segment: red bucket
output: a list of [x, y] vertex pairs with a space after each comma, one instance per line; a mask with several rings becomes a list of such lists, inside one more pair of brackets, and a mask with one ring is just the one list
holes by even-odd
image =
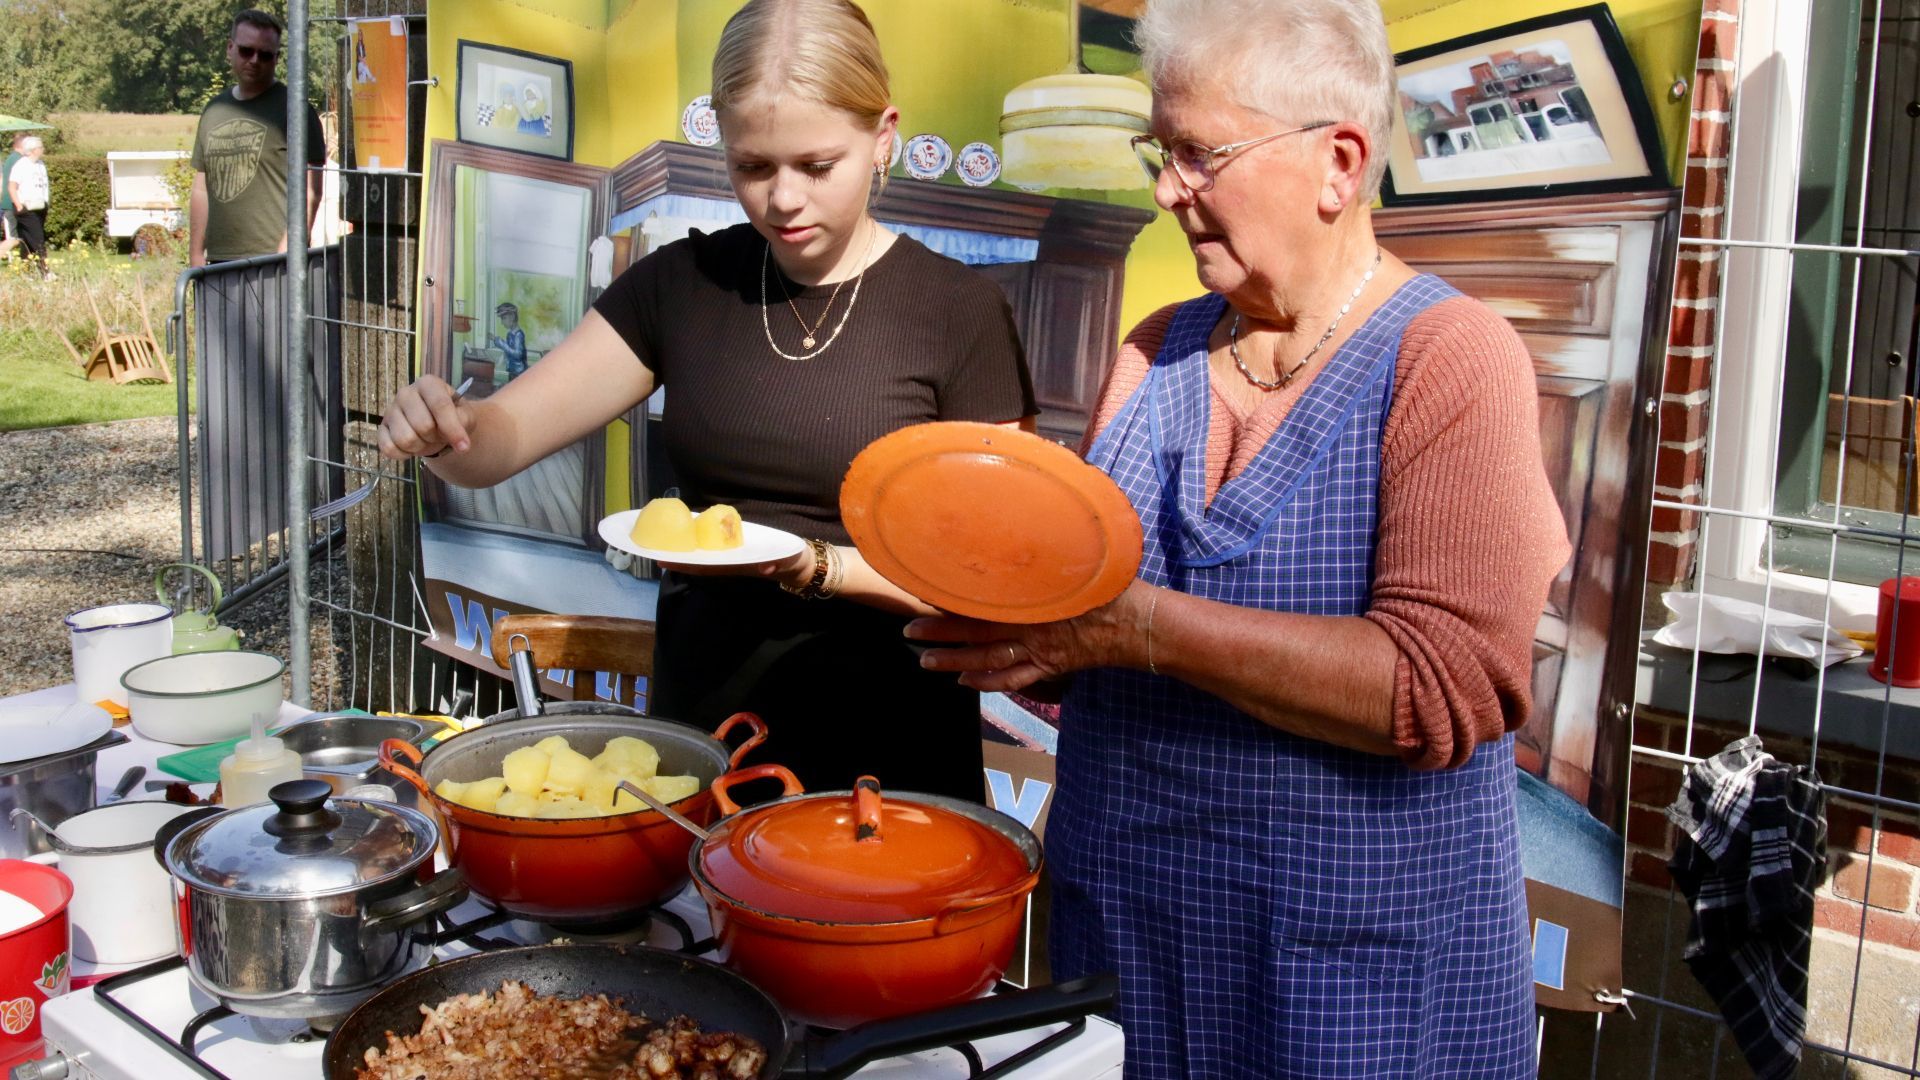
[[68, 992], [70, 972], [70, 936], [68, 906], [73, 894], [72, 882], [56, 869], [20, 860], [0, 860], [0, 890], [39, 909], [41, 917], [0, 935], [0, 1069], [10, 1069], [14, 1064], [42, 1053], [40, 1010], [47, 999]]
[[1903, 577], [1884, 581], [1880, 587], [1874, 655], [1868, 673], [1876, 680], [1907, 688], [1920, 687], [1920, 577]]

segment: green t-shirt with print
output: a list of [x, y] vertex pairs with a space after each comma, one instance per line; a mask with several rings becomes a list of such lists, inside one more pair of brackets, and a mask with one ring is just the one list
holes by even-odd
[[13, 166], [24, 156], [17, 152], [8, 152], [5, 157], [4, 162], [0, 164], [0, 211], [10, 211], [14, 209], [11, 197], [11, 186], [5, 181], [10, 177]]
[[[207, 201], [205, 249], [209, 263], [276, 252], [286, 234], [287, 162], [286, 120], [288, 87], [277, 83], [254, 99], [238, 100], [230, 89], [215, 97], [201, 113], [191, 157], [192, 170], [205, 174]], [[325, 143], [317, 111], [307, 106], [307, 159], [312, 166], [325, 163]]]

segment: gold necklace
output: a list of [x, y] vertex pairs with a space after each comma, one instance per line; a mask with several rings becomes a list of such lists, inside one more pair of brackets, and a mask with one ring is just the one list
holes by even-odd
[[816, 343], [816, 335], [819, 329], [823, 325], [837, 300], [837, 296], [846, 279], [837, 282], [829, 297], [829, 301], [818, 320], [810, 327], [800, 314], [790, 293], [786, 288], [784, 274], [780, 274], [778, 278], [786, 302], [800, 326], [803, 334], [803, 348], [812, 349]]
[[859, 272], [852, 278], [854, 285], [848, 305], [829, 338], [816, 349], [816, 334], [830, 313], [838, 293], [848, 279], [843, 279], [835, 285], [827, 306], [817, 323], [810, 329], [800, 315], [781, 275], [781, 287], [787, 303], [803, 330], [803, 348], [811, 351], [797, 355], [785, 353], [773, 340], [767, 314], [768, 303], [767, 272], [771, 257], [771, 242], [764, 251], [761, 278], [763, 332], [770, 347], [785, 360], [808, 360], [823, 353], [839, 336], [856, 303], [878, 230], [877, 223], [870, 223], [869, 239], [863, 254]]
[[1275, 390], [1287, 386], [1291, 381], [1331, 338], [1342, 320], [1367, 286], [1381, 262], [1381, 250], [1377, 246], [1375, 257], [1360, 282], [1327, 329], [1313, 347], [1296, 363], [1276, 380], [1263, 380], [1255, 376], [1243, 360], [1238, 349], [1238, 334], [1241, 316], [1236, 309], [1230, 328], [1230, 355], [1238, 370], [1249, 383], [1263, 390]]

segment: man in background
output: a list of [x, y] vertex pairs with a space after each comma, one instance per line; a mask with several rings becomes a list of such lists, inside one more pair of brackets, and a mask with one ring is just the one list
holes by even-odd
[[7, 179], [13, 166], [21, 157], [19, 149], [26, 136], [26, 132], [15, 132], [9, 142], [9, 149], [0, 163], [0, 260], [10, 259], [13, 251], [20, 243], [17, 223], [11, 196], [11, 189]]
[[20, 142], [18, 159], [7, 170], [7, 186], [21, 240], [28, 253], [29, 259], [36, 261], [42, 278], [50, 278], [47, 260], [44, 221], [50, 197], [50, 182], [44, 162], [44, 143], [39, 137], [28, 135]]
[[[283, 28], [277, 17], [250, 8], [235, 15], [225, 53], [236, 83], [215, 97], [201, 114], [191, 158], [194, 174], [189, 213], [191, 266], [286, 251], [286, 201], [289, 169], [286, 128], [289, 87], [275, 79]], [[306, 165], [318, 166], [325, 162], [325, 141], [317, 111], [307, 105]], [[320, 201], [322, 173], [303, 168], [309, 231]]]

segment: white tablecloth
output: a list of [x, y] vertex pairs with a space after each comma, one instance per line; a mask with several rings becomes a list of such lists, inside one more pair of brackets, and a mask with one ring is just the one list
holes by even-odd
[[[146, 767], [147, 773], [140, 784], [127, 794], [129, 799], [158, 799], [160, 794], [145, 792], [145, 780], [178, 779], [157, 770], [158, 758], [189, 748], [148, 739], [141, 735], [129, 724], [115, 728], [129, 737], [127, 742], [103, 750], [98, 754], [95, 775], [98, 799], [104, 799], [127, 769], [137, 765]], [[71, 683], [0, 699], [0, 706], [11, 704], [66, 704], [75, 700], [74, 687]], [[274, 727], [279, 727], [311, 714], [312, 710], [283, 701]], [[77, 978], [122, 970], [126, 967], [95, 966], [75, 956], [71, 972]], [[214, 784], [196, 785], [195, 790], [204, 796], [210, 793]]]
[[[100, 798], [104, 798], [127, 769], [137, 765], [145, 766], [149, 774], [142, 780], [177, 779], [156, 769], [158, 758], [190, 748], [146, 739], [129, 724], [115, 728], [129, 737], [127, 742], [104, 750], [97, 757], [96, 782]], [[74, 685], [70, 683], [0, 699], [0, 706], [12, 704], [65, 704], [75, 701]], [[311, 714], [313, 710], [283, 700], [274, 727], [280, 727]], [[128, 798], [158, 797], [146, 793], [141, 785], [128, 794]], [[204, 785], [200, 789], [204, 795], [213, 785]]]

